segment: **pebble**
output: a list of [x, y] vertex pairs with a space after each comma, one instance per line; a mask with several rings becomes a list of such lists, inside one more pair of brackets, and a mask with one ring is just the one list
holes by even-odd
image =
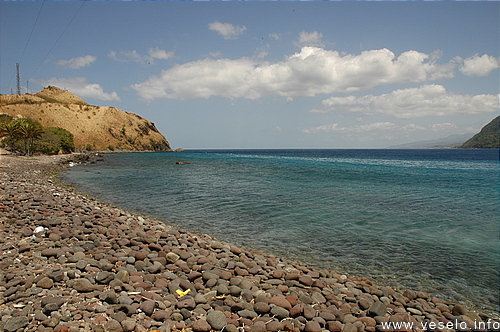
[[378, 301], [372, 304], [368, 310], [368, 315], [373, 316], [384, 316], [387, 310], [386, 306], [382, 303], [383, 302]]
[[[58, 165], [33, 163], [6, 156], [15, 167], [3, 167], [0, 173], [3, 192], [0, 198], [0, 317], [0, 331], [145, 331], [150, 330], [167, 331], [180, 330], [205, 332], [212, 331], [376, 331], [383, 321], [403, 319], [426, 322], [448, 322], [460, 316], [461, 321], [486, 320], [490, 317], [461, 303], [451, 302], [417, 290], [398, 290], [376, 284], [366, 278], [344, 275], [331, 271], [317, 269], [259, 252], [242, 248], [214, 239], [207, 235], [194, 234], [168, 225], [160, 221], [131, 213], [80, 194], [65, 186], [57, 186], [51, 174], [61, 169]], [[42, 231], [33, 236], [33, 231], [39, 227]]]
[[45, 289], [49, 289], [53, 287], [54, 283], [53, 283], [52, 279], [51, 279], [47, 277], [44, 277], [38, 281], [36, 285], [41, 288]]
[[209, 312], [207, 315], [206, 320], [213, 330], [222, 330], [227, 323], [227, 319], [224, 313], [223, 312], [214, 310], [214, 311]]
[[79, 292], [90, 292], [94, 290], [95, 289], [94, 285], [87, 279], [83, 278], [82, 279], [78, 279], [74, 280], [73, 285], [72, 287]]
[[20, 316], [16, 317], [13, 317], [8, 320], [4, 327], [4, 330], [10, 332], [16, 331], [25, 327], [29, 324], [29, 320], [28, 317], [24, 316]]
[[209, 332], [212, 328], [210, 324], [205, 320], [207, 319], [199, 319], [194, 322], [192, 326], [193, 331], [198, 332]]

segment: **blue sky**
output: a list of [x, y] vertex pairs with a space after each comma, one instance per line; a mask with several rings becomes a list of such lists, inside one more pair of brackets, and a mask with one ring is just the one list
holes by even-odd
[[93, 105], [112, 106], [138, 114], [153, 121], [174, 147], [193, 148], [380, 148], [416, 141], [476, 132], [499, 114], [499, 2], [51, 2], [8, 2], [0, 1], [0, 93], [7, 94], [16, 89], [15, 64], [20, 62], [22, 91], [37, 92], [49, 84], [68, 89]]

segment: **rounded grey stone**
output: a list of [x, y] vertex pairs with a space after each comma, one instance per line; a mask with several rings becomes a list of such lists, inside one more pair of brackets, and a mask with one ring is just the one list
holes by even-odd
[[142, 303], [141, 302], [140, 308], [147, 316], [151, 316], [154, 310], [155, 306], [155, 302], [151, 300], [149, 300]]
[[280, 319], [281, 320], [289, 317], [289, 311], [286, 309], [276, 306], [271, 309], [271, 313], [276, 316], [276, 318]]
[[372, 304], [368, 310], [368, 314], [373, 317], [376, 316], [384, 316], [386, 313], [386, 307], [382, 302], [378, 301]]
[[134, 302], [129, 296], [125, 295], [120, 295], [118, 298], [118, 302], [121, 304], [127, 305], [131, 305]]
[[214, 330], [222, 330], [227, 324], [227, 319], [224, 313], [223, 312], [214, 310], [214, 311], [209, 312], [207, 316], [207, 321]]
[[246, 309], [238, 312], [238, 315], [243, 318], [253, 319], [254, 318], [258, 317], [258, 315], [255, 311], [247, 310]]
[[128, 283], [129, 281], [129, 275], [128, 271], [124, 270], [119, 270], [121, 271], [118, 271], [115, 277], [115, 279], [117, 279], [123, 282], [124, 283]]
[[8, 320], [4, 327], [4, 330], [8, 332], [13, 332], [25, 327], [28, 325], [29, 321], [28, 317], [24, 316], [16, 316], [18, 317], [13, 317]]
[[240, 295], [242, 290], [241, 289], [240, 287], [233, 285], [231, 286], [229, 286], [229, 293], [233, 296], [238, 296]]
[[270, 311], [271, 308], [270, 308], [269, 304], [268, 304], [264, 302], [256, 302], [254, 305], [254, 309], [257, 313], [262, 314], [264, 314]]

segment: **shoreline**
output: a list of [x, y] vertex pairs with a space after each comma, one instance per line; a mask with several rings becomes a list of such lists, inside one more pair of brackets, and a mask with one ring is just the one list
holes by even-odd
[[445, 301], [422, 292], [407, 290], [401, 293], [390, 287], [378, 285], [366, 278], [344, 275], [294, 262], [258, 251], [241, 248], [205, 235], [191, 233], [166, 224], [162, 221], [135, 214], [78, 193], [51, 177], [64, 168], [60, 163], [76, 155], [22, 157], [0, 156], [2, 195], [0, 206], [1, 237], [0, 276], [0, 331], [36, 330], [41, 331], [111, 331], [174, 330], [207, 331], [213, 330], [236, 331], [274, 331], [283, 330], [306, 331], [381, 331], [384, 323], [405, 322], [428, 326], [453, 322], [473, 327], [491, 318], [487, 314], [470, 310], [463, 305]]

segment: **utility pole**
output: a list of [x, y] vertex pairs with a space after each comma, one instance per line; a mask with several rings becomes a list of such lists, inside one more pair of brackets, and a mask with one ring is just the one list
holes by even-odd
[[29, 93], [29, 86], [28, 83], [29, 85], [29, 80], [27, 80], [27, 93]]
[[21, 95], [20, 80], [20, 76], [19, 65], [20, 67], [19, 63], [16, 63], [17, 75], [16, 74], [17, 80], [17, 94], [20, 95]]

